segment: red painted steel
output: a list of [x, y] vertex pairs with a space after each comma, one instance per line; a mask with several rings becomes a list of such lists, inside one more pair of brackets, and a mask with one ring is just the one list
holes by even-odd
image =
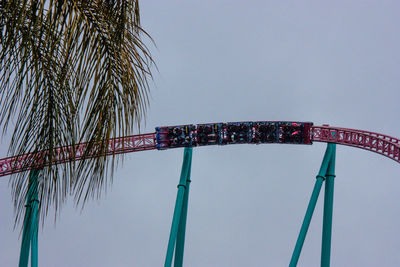
[[[382, 134], [367, 131], [327, 126], [313, 126], [311, 133], [311, 140], [317, 142], [327, 142], [356, 147], [375, 152], [382, 155], [390, 158], [400, 163], [400, 139]], [[155, 133], [151, 133], [117, 138], [111, 139], [107, 151], [103, 154], [110, 155], [156, 149]], [[0, 159], [0, 176], [4, 176], [29, 170], [31, 169], [46, 166], [41, 163], [45, 153], [36, 153], [32, 154], [27, 154]], [[91, 152], [86, 152], [87, 146], [86, 142], [75, 146], [74, 150], [72, 146], [58, 148], [56, 152], [56, 157], [51, 164], [57, 164], [89, 158], [95, 157], [100, 155], [95, 151]]]
[[[155, 140], [155, 133], [145, 134], [116, 138], [110, 140], [109, 145], [106, 152], [102, 154], [110, 155], [156, 149]], [[0, 159], [0, 176], [4, 176], [29, 170], [35, 168], [42, 167], [49, 164], [42, 165], [43, 160], [41, 159], [46, 155], [43, 153], [31, 153], [17, 156]], [[75, 149], [71, 146], [59, 148], [56, 151], [56, 157], [52, 162], [52, 164], [58, 164], [73, 161], [82, 160], [82, 159], [95, 157], [99, 155], [96, 151], [87, 151], [87, 143], [83, 143], [75, 146]]]
[[335, 127], [325, 126], [312, 126], [312, 141], [333, 143], [350, 146], [356, 147], [375, 152], [382, 155], [390, 158], [400, 163], [400, 139], [396, 138], [386, 135], [367, 131]]

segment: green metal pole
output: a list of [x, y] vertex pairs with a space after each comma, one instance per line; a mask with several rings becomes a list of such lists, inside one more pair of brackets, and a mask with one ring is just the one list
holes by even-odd
[[28, 266], [29, 253], [30, 247], [30, 238], [31, 234], [30, 219], [31, 213], [29, 204], [27, 204], [26, 207], [26, 211], [24, 219], [23, 232], [19, 261], [19, 267], [24, 267]]
[[332, 146], [332, 156], [327, 170], [326, 177], [325, 190], [324, 203], [323, 226], [322, 239], [321, 262], [321, 267], [329, 267], [330, 265], [331, 240], [332, 228], [333, 203], [334, 191], [335, 166], [336, 144], [329, 143], [328, 146]]
[[24, 267], [28, 266], [29, 252], [31, 248], [31, 267], [37, 267], [38, 263], [38, 249], [37, 242], [38, 222], [38, 218], [37, 214], [38, 210], [38, 197], [37, 182], [38, 178], [39, 170], [35, 169], [31, 171], [29, 178], [29, 186], [27, 196], [27, 201], [23, 229], [23, 234], [19, 262], [19, 267]]
[[31, 205], [32, 217], [31, 226], [31, 267], [37, 267], [38, 265], [38, 202], [39, 204], [37, 193], [37, 189], [36, 191], [35, 198], [32, 202]]
[[320, 191], [328, 166], [330, 160], [332, 155], [332, 147], [327, 146], [324, 156], [314, 187], [305, 215], [299, 234], [289, 265], [289, 267], [293, 267], [297, 266], [298, 261], [304, 242], [311, 220], [316, 204]]
[[190, 161], [189, 169], [187, 175], [186, 184], [186, 188], [184, 196], [184, 200], [182, 210], [181, 218], [179, 224], [175, 251], [174, 266], [175, 267], [182, 267], [183, 265], [184, 246], [185, 242], [185, 238], [186, 222], [187, 218], [188, 202], [190, 185], [191, 179], [190, 181], [191, 167], [191, 163]]
[[168, 244], [167, 253], [164, 266], [166, 267], [170, 267], [172, 263], [172, 259], [176, 240], [183, 204], [187, 178], [188, 172], [190, 170], [192, 154], [192, 149], [190, 146], [189, 148], [185, 148], [184, 153], [184, 158], [181, 173], [180, 181], [178, 185], [178, 191], [176, 201], [171, 229], [169, 240]]
[[178, 226], [181, 214], [183, 202], [184, 192], [184, 185], [179, 183], [178, 187], [178, 191], [175, 208], [173, 218], [170, 234], [168, 245], [166, 258], [164, 266], [166, 267], [170, 267], [172, 263], [173, 252], [174, 250], [175, 244], [178, 228]]

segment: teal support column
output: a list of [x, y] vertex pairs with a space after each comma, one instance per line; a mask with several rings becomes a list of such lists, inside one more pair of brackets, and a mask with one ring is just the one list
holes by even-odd
[[[168, 244], [167, 253], [164, 266], [166, 267], [170, 267], [172, 263], [173, 254], [178, 234], [178, 230], [180, 223], [183, 219], [181, 218], [185, 199], [188, 199], [188, 193], [185, 198], [185, 194], [188, 183], [188, 180], [190, 180], [190, 175], [192, 155], [192, 149], [193, 148], [189, 147], [184, 149], [184, 156], [182, 168], [181, 172], [180, 181], [178, 185], [178, 190], [174, 212], [169, 240]], [[181, 250], [182, 254], [183, 259], [183, 247]], [[186, 217], [184, 221], [184, 224], [186, 224]], [[182, 240], [180, 242], [183, 246]], [[183, 225], [180, 227], [183, 228]], [[181, 232], [183, 231], [181, 228]]]
[[38, 267], [38, 236], [37, 238], [38, 230], [38, 202], [39, 204], [38, 195], [38, 178], [39, 170], [35, 169], [30, 172], [29, 180], [26, 207], [25, 215], [24, 219], [23, 232], [20, 255], [19, 262], [19, 267], [24, 267], [28, 266], [29, 252], [31, 249], [31, 267]]
[[307, 208], [306, 213], [304, 218], [294, 250], [292, 256], [289, 266], [289, 267], [293, 267], [297, 266], [297, 263], [303, 246], [304, 242], [311, 220], [317, 201], [321, 188], [323, 182], [323, 178], [321, 177], [317, 177], [311, 197]]
[[329, 267], [330, 265], [331, 240], [332, 228], [333, 203], [334, 191], [335, 166], [336, 144], [329, 143], [328, 146], [332, 146], [332, 155], [327, 171], [326, 176], [325, 191], [324, 202], [323, 225], [322, 238], [321, 261], [321, 267]]
[[332, 156], [332, 147], [328, 145], [326, 150], [324, 156], [314, 187], [305, 215], [296, 243], [289, 265], [289, 267], [293, 267], [297, 266], [298, 261], [304, 242], [311, 220], [318, 198], [322, 184], [325, 178], [326, 171], [327, 171], [330, 160]]
[[[36, 192], [34, 201], [32, 201], [31, 206], [32, 212], [31, 233], [31, 267], [37, 267], [38, 265], [38, 226], [39, 222], [38, 211], [38, 206], [39, 202], [38, 198], [37, 189]], [[37, 184], [37, 179], [36, 182]]]
[[184, 248], [185, 240], [186, 223], [187, 217], [188, 204], [189, 192], [190, 184], [191, 164], [190, 164], [186, 182], [186, 188], [184, 196], [184, 200], [182, 210], [181, 218], [179, 224], [175, 251], [174, 266], [175, 267], [182, 267], [183, 263]]
[[19, 263], [19, 267], [27, 267], [28, 265], [30, 246], [30, 242], [31, 230], [30, 223], [31, 219], [30, 218], [31, 214], [29, 204], [27, 204], [26, 211], [24, 219], [23, 231], [21, 247], [20, 254]]

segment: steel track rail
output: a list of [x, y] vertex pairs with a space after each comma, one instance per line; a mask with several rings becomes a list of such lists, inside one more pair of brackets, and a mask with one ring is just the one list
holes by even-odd
[[322, 142], [333, 143], [355, 147], [371, 151], [387, 157], [392, 159], [399, 163], [400, 163], [400, 139], [396, 138], [386, 135], [378, 133], [354, 129], [343, 128], [326, 126], [312, 126], [312, 135], [311, 140], [317, 142]]
[[[386, 135], [378, 133], [354, 129], [325, 126], [313, 126], [311, 133], [311, 140], [317, 142], [335, 143], [359, 148], [377, 153], [392, 159], [400, 164], [400, 139]], [[91, 158], [103, 155], [112, 155], [156, 149], [155, 133], [148, 133], [111, 139], [106, 152], [101, 154], [94, 151], [87, 151], [88, 144], [84, 143], [74, 146], [61, 147], [56, 150], [55, 157], [51, 164], [59, 164]], [[48, 166], [50, 163], [43, 164], [42, 160], [45, 156], [45, 152], [37, 152], [0, 159], [0, 176], [4, 176], [30, 170], [35, 168]]]
[[[87, 151], [88, 145], [87, 143], [83, 143], [73, 146], [64, 147], [56, 149], [55, 157], [52, 162], [52, 164], [59, 164], [73, 161], [77, 161], [89, 158], [91, 158], [103, 155], [115, 155], [125, 153], [142, 151], [156, 149], [155, 138], [155, 133], [151, 133], [115, 138], [111, 139], [106, 152], [100, 154], [94, 151]], [[45, 153], [33, 153], [21, 155], [0, 159], [0, 176], [4, 176], [30, 170], [39, 166], [44, 167], [51, 164], [43, 164], [41, 159], [45, 157]]]

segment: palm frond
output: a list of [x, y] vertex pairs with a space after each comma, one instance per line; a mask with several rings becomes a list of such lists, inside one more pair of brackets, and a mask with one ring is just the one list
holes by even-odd
[[[140, 26], [140, 21], [138, 0], [124, 1], [114, 0], [80, 1], [48, 0], [16, 0], [0, 2], [0, 123], [3, 127], [3, 133], [13, 126], [13, 134], [8, 153], [13, 155], [48, 150], [42, 163], [51, 162], [55, 155], [54, 148], [84, 142], [89, 142], [89, 150], [94, 150], [103, 155], [111, 137], [132, 134], [133, 130], [138, 128], [148, 106], [148, 80], [151, 76], [152, 57], [142, 38], [152, 39]], [[71, 162], [64, 165], [52, 165], [44, 167], [39, 178], [38, 188], [40, 204], [41, 218], [45, 217], [50, 207], [54, 206], [56, 212], [69, 194], [74, 194], [77, 201], [85, 202], [90, 197], [98, 196], [108, 182], [108, 177], [113, 173], [115, 157], [100, 156], [96, 158], [82, 161], [77, 164]], [[28, 186], [28, 174], [21, 174], [10, 179], [12, 187], [17, 222], [23, 212]]]

